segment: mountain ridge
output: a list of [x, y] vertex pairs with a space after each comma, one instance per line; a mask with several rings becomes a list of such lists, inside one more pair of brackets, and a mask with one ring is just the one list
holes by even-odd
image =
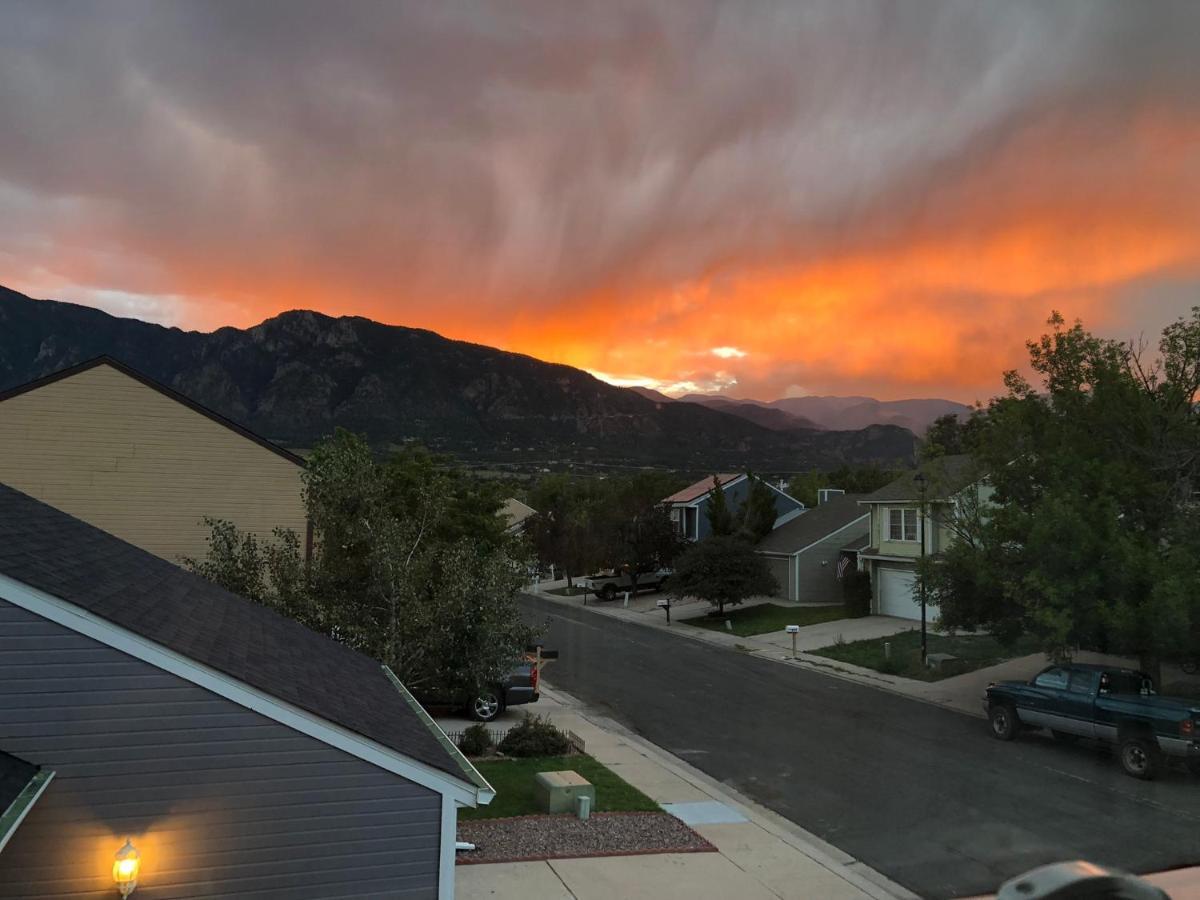
[[661, 402], [604, 382], [581, 370], [484, 345], [446, 338], [432, 331], [384, 324], [359, 316], [334, 317], [310, 310], [286, 311], [245, 329], [228, 326], [209, 332], [189, 331], [116, 316], [78, 304], [38, 300], [0, 286], [0, 391], [101, 355], [109, 355], [268, 438], [291, 448], [306, 448], [338, 426], [362, 433], [379, 448], [414, 440], [476, 462], [522, 463], [571, 461], [609, 465], [664, 465], [685, 469], [755, 468], [787, 471], [852, 462], [899, 462], [913, 457], [913, 435], [892, 425], [833, 434], [807, 429], [780, 432], [702, 404]]

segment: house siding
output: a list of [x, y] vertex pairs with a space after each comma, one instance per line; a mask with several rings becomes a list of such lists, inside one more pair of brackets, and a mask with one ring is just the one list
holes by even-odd
[[304, 540], [307, 524], [302, 495], [302, 467], [108, 365], [103, 364], [0, 401], [0, 481], [175, 563], [183, 556], [202, 558], [207, 551], [205, 516], [230, 520], [242, 530], [267, 539], [275, 528], [293, 529]]
[[769, 556], [765, 557], [768, 568], [778, 583], [778, 589], [774, 596], [789, 600], [793, 599], [794, 581], [792, 574], [792, 556]]
[[801, 603], [828, 603], [835, 604], [843, 602], [841, 584], [836, 575], [840, 551], [844, 547], [852, 545], [861, 540], [868, 532], [867, 523], [863, 522], [857, 527], [837, 532], [799, 554], [795, 559], [797, 572], [798, 590], [793, 599]]
[[250, 900], [331, 900], [335, 898], [430, 898], [437, 897], [441, 795], [295, 731], [184, 680], [0, 599], [0, 748], [57, 773], [53, 781], [0, 856], [0, 899], [108, 900], [115, 895], [111, 874], [113, 853], [130, 836], [143, 855], [136, 897], [146, 900], [234, 897]]

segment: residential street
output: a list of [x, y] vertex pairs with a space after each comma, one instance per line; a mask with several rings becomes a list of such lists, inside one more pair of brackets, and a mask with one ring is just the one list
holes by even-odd
[[548, 682], [604, 710], [649, 740], [739, 790], [924, 897], [943, 898], [994, 891], [1003, 880], [1047, 861], [1081, 858], [1142, 873], [1200, 862], [1200, 780], [1172, 770], [1153, 783], [1136, 782], [1097, 748], [1061, 746], [1036, 734], [1006, 745], [990, 737], [983, 721], [879, 690], [713, 646], [525, 595], [521, 604], [531, 620], [550, 622], [546, 643], [562, 655], [545, 670]]

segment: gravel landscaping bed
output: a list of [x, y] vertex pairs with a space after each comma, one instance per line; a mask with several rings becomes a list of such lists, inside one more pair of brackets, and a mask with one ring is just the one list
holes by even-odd
[[588, 821], [581, 821], [572, 815], [538, 815], [465, 822], [458, 825], [458, 840], [476, 844], [476, 850], [458, 852], [457, 864], [512, 862], [559, 858], [716, 851], [710, 843], [674, 816], [659, 812], [611, 812], [592, 814]]

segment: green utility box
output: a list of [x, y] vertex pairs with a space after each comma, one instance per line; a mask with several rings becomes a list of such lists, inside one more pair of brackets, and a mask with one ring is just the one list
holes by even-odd
[[577, 797], [588, 797], [592, 807], [595, 802], [595, 787], [574, 771], [554, 771], [535, 774], [535, 796], [540, 807], [551, 813], [566, 813], [575, 812], [577, 808]]

